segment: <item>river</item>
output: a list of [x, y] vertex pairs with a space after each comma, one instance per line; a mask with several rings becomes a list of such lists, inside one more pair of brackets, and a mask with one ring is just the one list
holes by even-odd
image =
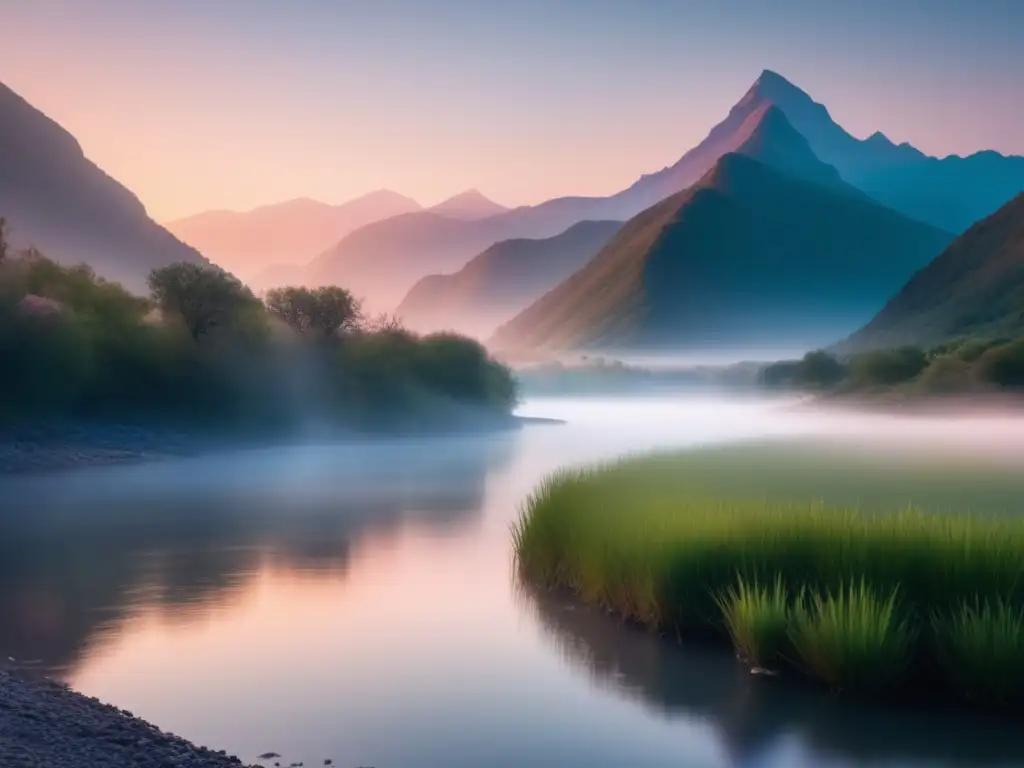
[[823, 415], [794, 409], [788, 401], [694, 398], [535, 400], [522, 405], [522, 414], [565, 419], [565, 425], [535, 424], [513, 434], [252, 450], [202, 458], [2, 479], [0, 490], [0, 653], [46, 668], [75, 686], [196, 742], [254, 761], [263, 752], [281, 753], [280, 763], [386, 768], [644, 768], [688, 766], [1024, 766], [1024, 750], [1015, 725], [979, 715], [874, 708], [750, 678], [726, 653], [682, 648], [575, 605], [530, 594], [512, 579], [509, 527], [524, 497], [543, 476], [558, 468], [653, 449], [771, 436], [836, 435], [853, 440], [872, 435], [973, 452], [1024, 448], [1024, 420], [993, 418], [969, 423], [856, 415]]

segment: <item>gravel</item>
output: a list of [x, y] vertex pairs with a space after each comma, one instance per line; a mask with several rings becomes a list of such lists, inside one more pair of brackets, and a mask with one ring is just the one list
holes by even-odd
[[128, 712], [85, 696], [59, 683], [9, 670], [0, 670], [0, 766], [8, 768], [239, 768], [243, 764], [239, 758], [195, 745], [181, 738], [164, 732]]

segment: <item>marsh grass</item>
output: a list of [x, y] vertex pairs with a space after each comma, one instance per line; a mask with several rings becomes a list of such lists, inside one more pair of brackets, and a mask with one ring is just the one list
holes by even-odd
[[1007, 703], [1024, 699], [1024, 607], [1012, 604], [1000, 597], [963, 603], [951, 613], [934, 617], [933, 624], [939, 662], [951, 683], [966, 697], [997, 703]]
[[[735, 462], [736, 481], [709, 485], [704, 459], [660, 455], [556, 474], [541, 484], [528, 499], [513, 532], [518, 571], [530, 581], [551, 588], [565, 588], [628, 619], [679, 637], [709, 632], [731, 640], [740, 656], [759, 666], [773, 666], [783, 653], [788, 671], [802, 671], [836, 689], [895, 687], [916, 670], [944, 668], [937, 649], [943, 649], [947, 669], [972, 653], [978, 664], [991, 663], [994, 653], [980, 651], [986, 641], [999, 648], [1004, 669], [1021, 669], [1018, 620], [1024, 607], [1024, 518], [1003, 512], [958, 514], [907, 507], [916, 495], [889, 476], [881, 463], [869, 473], [835, 466], [825, 480], [850, 489], [888, 484], [892, 506], [886, 512], [882, 496], [873, 497], [870, 509], [840, 503], [826, 492], [799, 502], [779, 499], [787, 481], [781, 470], [763, 475], [771, 481], [761, 485], [741, 476], [750, 463]], [[950, 498], [945, 490], [978, 482], [972, 468], [944, 467], [932, 476], [923, 468], [913, 479], [935, 497]], [[982, 473], [980, 481], [1009, 506], [1023, 496], [1006, 477]], [[798, 498], [808, 498], [807, 464], [791, 470]], [[759, 497], [750, 490], [770, 485], [774, 493]], [[980, 598], [982, 608], [964, 612]], [[995, 681], [980, 686], [995, 693]]]
[[800, 660], [810, 674], [834, 690], [853, 689], [869, 692], [881, 691], [897, 683], [906, 671], [915, 632], [898, 612], [897, 589], [893, 589], [886, 597], [881, 596], [863, 580], [846, 583], [833, 592], [811, 595], [807, 602], [799, 601], [794, 608], [789, 635]]
[[722, 613], [726, 628], [738, 654], [742, 658], [757, 667], [766, 668], [776, 668], [787, 647], [791, 607], [789, 596], [781, 578], [777, 577], [770, 588], [739, 577], [735, 585], [716, 596], [716, 602]]

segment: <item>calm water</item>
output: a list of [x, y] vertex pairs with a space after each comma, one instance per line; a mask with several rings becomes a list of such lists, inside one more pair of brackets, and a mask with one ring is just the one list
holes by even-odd
[[966, 716], [884, 712], [752, 680], [726, 654], [684, 650], [562, 601], [539, 598], [513, 586], [508, 529], [524, 496], [543, 475], [559, 467], [654, 448], [766, 436], [826, 434], [857, 442], [884, 434], [886, 442], [1006, 457], [1024, 467], [1024, 421], [1001, 419], [958, 423], [795, 413], [783, 403], [698, 399], [534, 401], [523, 413], [568, 419], [567, 426], [533, 425], [516, 434], [413, 442], [250, 451], [209, 458], [2, 480], [0, 493], [0, 653], [51, 667], [84, 692], [109, 700], [183, 736], [251, 759], [271, 750], [312, 767], [331, 757], [340, 768], [461, 768], [719, 766], [963, 766], [1024, 765], [1024, 747], [1014, 726]]

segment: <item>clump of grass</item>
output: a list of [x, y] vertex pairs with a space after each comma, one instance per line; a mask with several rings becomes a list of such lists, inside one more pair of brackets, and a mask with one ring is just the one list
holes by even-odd
[[933, 624], [939, 661], [952, 684], [967, 698], [984, 700], [993, 703], [1004, 703], [1024, 699], [1024, 607], [1012, 604], [1001, 598], [980, 600], [977, 596], [973, 602], [963, 602], [955, 611], [933, 618]]
[[776, 668], [787, 643], [790, 617], [789, 598], [781, 577], [777, 577], [770, 588], [759, 584], [756, 580], [748, 580], [740, 576], [735, 584], [716, 596], [716, 602], [722, 613], [726, 627], [738, 654], [753, 666], [764, 668]]
[[798, 603], [794, 610], [790, 638], [801, 661], [812, 675], [834, 690], [851, 689], [878, 691], [897, 682], [906, 669], [914, 634], [907, 621], [899, 617], [896, 589], [883, 599], [863, 581], [842, 584], [835, 592], [813, 594], [806, 603]]

